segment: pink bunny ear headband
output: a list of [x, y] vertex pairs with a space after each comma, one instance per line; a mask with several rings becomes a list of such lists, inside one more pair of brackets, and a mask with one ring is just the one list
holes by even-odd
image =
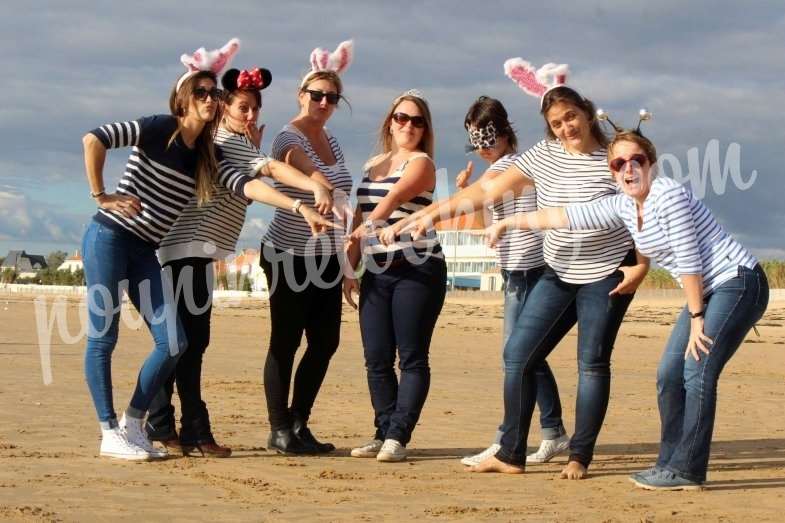
[[210, 51], [206, 51], [204, 47], [197, 49], [192, 55], [182, 54], [180, 60], [187, 70], [178, 80], [175, 90], [179, 90], [185, 80], [197, 73], [203, 71], [211, 71], [217, 75], [226, 67], [227, 67], [239, 49], [240, 45], [240, 40], [234, 37], [220, 49]]
[[567, 77], [569, 73], [569, 68], [567, 64], [562, 64], [548, 63], [537, 69], [528, 62], [519, 57], [507, 59], [504, 64], [504, 72], [517, 86], [529, 95], [540, 98], [541, 107], [545, 94], [549, 91], [555, 88], [566, 84]]
[[353, 44], [353, 40], [347, 40], [340, 43], [334, 52], [329, 51], [321, 48], [315, 48], [310, 54], [311, 70], [303, 79], [301, 83], [301, 88], [306, 84], [312, 74], [322, 71], [332, 71], [339, 75], [343, 74], [349, 67], [352, 62], [354, 53]]

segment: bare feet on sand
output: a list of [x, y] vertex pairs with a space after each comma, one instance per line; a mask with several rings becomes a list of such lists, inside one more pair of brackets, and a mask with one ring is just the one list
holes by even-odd
[[523, 466], [509, 464], [501, 461], [494, 456], [490, 456], [477, 465], [468, 468], [469, 472], [488, 473], [492, 473], [521, 474], [525, 471]]
[[580, 463], [576, 461], [569, 461], [568, 463], [562, 471], [560, 475], [561, 479], [565, 479], [576, 480], [585, 479], [587, 475], [587, 469]]

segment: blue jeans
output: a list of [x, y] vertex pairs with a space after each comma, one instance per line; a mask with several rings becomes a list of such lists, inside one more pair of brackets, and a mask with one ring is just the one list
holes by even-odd
[[136, 387], [126, 412], [132, 417], [143, 418], [152, 400], [176, 366], [179, 356], [186, 348], [186, 339], [178, 319], [173, 300], [164, 298], [172, 295], [170, 281], [164, 278], [153, 246], [129, 232], [99, 223], [94, 220], [88, 226], [82, 242], [84, 270], [87, 287], [87, 301], [89, 320], [85, 365], [86, 379], [100, 423], [103, 428], [117, 427], [117, 418], [113, 406], [111, 372], [111, 356], [117, 342], [121, 307], [121, 292], [125, 289], [129, 298], [144, 319], [153, 336], [155, 345], [140, 370]]
[[[537, 382], [537, 402], [540, 412], [540, 420], [542, 439], [555, 439], [566, 434], [562, 419], [562, 409], [556, 380], [547, 362], [543, 361], [535, 371]], [[527, 270], [509, 271], [501, 268], [501, 274], [504, 281], [504, 294], [503, 349], [512, 332], [516, 321], [532, 288], [543, 272], [544, 266]], [[497, 434], [496, 443], [500, 443], [504, 428], [503, 421]]]
[[658, 402], [661, 421], [661, 443], [657, 465], [698, 483], [706, 479], [716, 407], [717, 382], [725, 365], [742, 343], [747, 333], [765, 312], [769, 297], [769, 288], [765, 273], [759, 265], [752, 269], [740, 267], [738, 276], [722, 284], [704, 299], [704, 334], [713, 340], [709, 354], [701, 354], [698, 362], [690, 355], [685, 361], [685, 353], [689, 338], [691, 321], [686, 306], [682, 311], [668, 341], [659, 366], [657, 378]]
[[609, 292], [622, 281], [623, 275], [620, 270], [599, 281], [587, 284], [573, 284], [562, 282], [549, 266], [535, 285], [526, 301], [505, 347], [504, 432], [496, 458], [511, 464], [524, 465], [527, 440], [532, 416], [537, 397], [536, 370], [577, 321], [578, 329], [578, 362], [579, 378], [576, 405], [575, 431], [570, 444], [570, 460], [579, 462], [585, 466], [590, 464], [598, 435], [606, 413], [610, 390], [610, 359], [613, 345], [624, 315], [632, 299], [632, 295], [609, 296]]
[[[376, 428], [375, 439], [395, 439], [405, 446], [409, 441], [427, 397], [430, 383], [429, 348], [434, 328], [445, 298], [446, 288], [446, 265], [443, 259], [432, 257], [420, 265], [410, 265], [405, 260], [377, 275], [367, 270], [362, 278], [360, 293], [360, 323], [370, 394], [375, 416], [374, 423]], [[400, 383], [396, 377], [394, 369], [397, 348], [399, 359]]]

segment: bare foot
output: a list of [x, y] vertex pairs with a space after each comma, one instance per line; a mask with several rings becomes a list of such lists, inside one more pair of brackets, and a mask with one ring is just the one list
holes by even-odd
[[560, 475], [561, 479], [565, 479], [576, 480], [585, 479], [587, 475], [587, 469], [580, 463], [576, 461], [569, 461], [568, 463], [562, 471]]
[[524, 466], [512, 465], [501, 461], [494, 456], [490, 456], [480, 463], [468, 469], [470, 472], [487, 473], [498, 472], [496, 473], [516, 474], [520, 474], [524, 473]]

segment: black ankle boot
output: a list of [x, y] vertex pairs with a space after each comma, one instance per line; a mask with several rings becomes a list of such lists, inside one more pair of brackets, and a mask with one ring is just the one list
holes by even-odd
[[274, 450], [282, 454], [313, 454], [317, 453], [316, 449], [300, 440], [292, 429], [283, 429], [281, 430], [272, 430], [268, 438], [268, 449]]
[[307, 426], [307, 422], [296, 416], [294, 416], [292, 430], [299, 440], [304, 444], [312, 448], [314, 453], [323, 454], [335, 451], [335, 446], [331, 443], [322, 443], [317, 440]]

